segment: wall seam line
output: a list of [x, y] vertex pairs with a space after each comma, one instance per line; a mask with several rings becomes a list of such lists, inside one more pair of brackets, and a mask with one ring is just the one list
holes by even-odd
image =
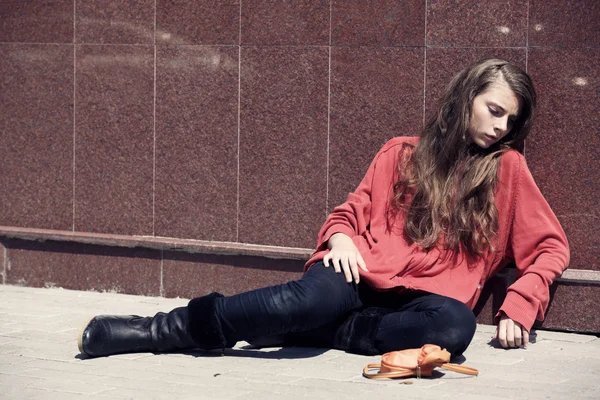
[[240, 0], [239, 15], [239, 25], [238, 48], [238, 93], [237, 116], [237, 171], [236, 194], [236, 233], [235, 240], [239, 242], [240, 210], [240, 157], [241, 151], [240, 147], [241, 139], [240, 141], [241, 133], [240, 125], [241, 123], [241, 50], [242, 28], [242, 0]]
[[[525, 70], [527, 74], [528, 72], [528, 64], [529, 42], [529, 28], [530, 10], [530, 6], [531, 0], [528, 0], [527, 3], [526, 29], [526, 33], [525, 54]], [[525, 156], [526, 150], [526, 139], [523, 143], [523, 156]]]
[[75, 232], [76, 194], [76, 123], [76, 77], [77, 73], [76, 66], [76, 0], [73, 0], [73, 126], [72, 149], [72, 220], [72, 231]]
[[160, 249], [160, 274], [159, 278], [160, 280], [159, 293], [160, 297], [165, 297], [164, 282], [164, 268], [163, 270], [164, 264], [164, 250]]
[[333, 0], [330, 0], [329, 19], [329, 35], [328, 58], [328, 89], [327, 112], [327, 133], [326, 156], [326, 182], [325, 205], [325, 218], [327, 218], [329, 206], [329, 195], [330, 161], [330, 141], [331, 127], [330, 123], [331, 109], [331, 70], [332, 48], [332, 18]]
[[526, 27], [526, 34], [525, 53], [525, 57], [526, 55], [525, 62], [525, 67], [526, 73], [528, 70], [528, 62], [529, 42], [529, 28], [530, 10], [530, 6], [531, 0], [528, 0], [527, 5]]
[[425, 130], [426, 118], [426, 95], [427, 61], [427, 28], [428, 0], [426, 0], [425, 3], [424, 27], [424, 53], [423, 76], [423, 106], [422, 113], [423, 111], [422, 126]]
[[3, 251], [3, 269], [2, 280], [2, 284], [5, 285], [7, 280], [7, 245], [4, 243], [2, 243]]
[[156, 109], [157, 87], [157, 58], [156, 35], [156, 0], [154, 0], [154, 21], [153, 44], [154, 50], [153, 93], [153, 168], [152, 191], [152, 236], [156, 236], [155, 225], [155, 221], [156, 215], [155, 211], [156, 205], [155, 206], [156, 200]]

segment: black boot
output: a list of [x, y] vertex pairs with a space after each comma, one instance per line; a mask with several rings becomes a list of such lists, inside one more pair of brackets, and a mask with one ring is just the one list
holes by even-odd
[[376, 355], [380, 353], [375, 344], [375, 338], [380, 324], [383, 317], [394, 310], [376, 307], [372, 307], [360, 311], [354, 312], [338, 327], [333, 340], [333, 347], [337, 349], [346, 351], [352, 353], [366, 355]]
[[215, 292], [205, 296], [192, 299], [188, 304], [189, 326], [189, 331], [194, 341], [204, 350], [221, 349], [229, 348], [234, 346], [236, 341], [225, 337], [219, 320], [216, 314], [215, 307], [215, 302], [217, 298], [223, 297], [223, 295]]
[[362, 355], [374, 355], [382, 353], [376, 348], [376, 335], [383, 317], [393, 311], [392, 309], [373, 307], [359, 311], [355, 311], [337, 320], [311, 330], [291, 333], [272, 337], [263, 337], [247, 341], [252, 345], [258, 347], [288, 346], [303, 347], [332, 348]]
[[[214, 314], [214, 300], [222, 295], [214, 293], [191, 301], [192, 302], [203, 304], [205, 316], [201, 316], [201, 311], [198, 307], [194, 307], [193, 317], [189, 307], [179, 307], [168, 313], [158, 313], [153, 317], [100, 315], [93, 318], [85, 325], [78, 339], [78, 344], [80, 352], [91, 357], [105, 356], [122, 353], [141, 352], [154, 352], [171, 351], [194, 348], [206, 350], [223, 347], [225, 343], [221, 341], [220, 325]], [[212, 333], [212, 336], [208, 334], [200, 341], [195, 341], [190, 325], [196, 325], [206, 323], [204, 329]], [[198, 320], [191, 324], [190, 318], [197, 318]]]

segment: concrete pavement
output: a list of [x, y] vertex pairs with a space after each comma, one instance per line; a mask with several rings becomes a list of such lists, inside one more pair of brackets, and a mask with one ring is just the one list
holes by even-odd
[[360, 376], [365, 363], [378, 362], [380, 357], [357, 356], [334, 350], [293, 348], [245, 349], [246, 343], [240, 343], [223, 356], [218, 352], [196, 352], [169, 354], [139, 353], [92, 359], [82, 359], [77, 348], [77, 335], [81, 327], [91, 316], [99, 314], [130, 314], [149, 315], [187, 304], [187, 300], [65, 290], [53, 288], [42, 289], [0, 285], [0, 399], [250, 399], [322, 399], [341, 398], [377, 400], [384, 399], [595, 399], [600, 399], [600, 340], [597, 336], [539, 331], [532, 337], [535, 341], [526, 349], [504, 350], [489, 342], [495, 327], [479, 325], [474, 340], [464, 356], [464, 364], [479, 369], [480, 376], [470, 377], [450, 372], [440, 372], [435, 379], [416, 379], [389, 381], [371, 381]]

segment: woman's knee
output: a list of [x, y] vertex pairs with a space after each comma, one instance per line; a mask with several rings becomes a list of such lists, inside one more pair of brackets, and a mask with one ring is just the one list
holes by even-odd
[[437, 329], [433, 329], [432, 341], [441, 347], [445, 348], [453, 355], [460, 355], [466, 350], [474, 335], [476, 327], [476, 319], [471, 309], [461, 302], [447, 297], [445, 304], [439, 311], [435, 319], [434, 325]]
[[471, 310], [463, 303], [453, 299], [440, 296], [426, 298], [418, 307], [412, 309], [394, 312], [383, 318], [377, 336], [377, 348], [383, 352], [419, 347], [425, 344], [435, 344], [447, 349], [452, 355], [459, 355], [463, 353], [471, 342], [476, 326], [475, 317]]

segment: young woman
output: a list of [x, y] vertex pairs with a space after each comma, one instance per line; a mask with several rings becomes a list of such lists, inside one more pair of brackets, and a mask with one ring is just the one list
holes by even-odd
[[190, 300], [189, 305], [150, 317], [128, 316], [95, 316], [84, 327], [79, 337], [79, 351], [93, 357], [126, 352], [179, 350], [189, 348], [210, 349], [231, 347], [241, 339], [257, 345], [272, 344], [330, 347], [360, 354], [378, 354], [433, 343], [445, 348], [456, 356], [468, 347], [476, 327], [473, 311], [485, 282], [508, 263], [515, 261], [519, 278], [511, 286], [497, 316], [497, 337], [503, 347], [527, 346], [529, 331], [536, 319], [542, 319], [549, 300], [549, 285], [569, 264], [569, 248], [564, 232], [536, 185], [522, 155], [518, 151], [531, 128], [536, 96], [531, 80], [521, 69], [503, 60], [489, 59], [478, 62], [461, 72], [451, 81], [438, 110], [419, 137], [396, 137], [381, 148], [356, 191], [328, 217], [319, 234], [316, 252], [306, 265], [303, 277], [297, 281], [226, 297], [216, 293]]

